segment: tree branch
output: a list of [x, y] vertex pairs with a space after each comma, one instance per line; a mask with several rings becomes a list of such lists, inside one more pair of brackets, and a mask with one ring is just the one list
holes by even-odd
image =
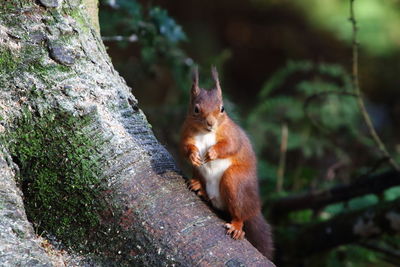
[[359, 245], [368, 249], [381, 253], [387, 257], [390, 258], [397, 259], [397, 266], [399, 266], [400, 264], [400, 252], [394, 248], [392, 248], [384, 247], [372, 242], [360, 242]]
[[[32, 127], [33, 117], [41, 117], [46, 112], [52, 115], [50, 121], [57, 121], [61, 128], [68, 126], [66, 121], [55, 116], [60, 113], [76, 121], [88, 119], [86, 137], [90, 138], [94, 132], [105, 138], [100, 149], [89, 150], [98, 168], [95, 177], [100, 177], [105, 189], [94, 196], [79, 194], [67, 195], [73, 200], [65, 204], [61, 211], [80, 211], [80, 207], [103, 201], [108, 205], [104, 208], [93, 210], [90, 217], [95, 223], [76, 224], [64, 216], [65, 212], [52, 216], [60, 222], [51, 233], [57, 237], [58, 230], [67, 231], [75, 229], [80, 238], [69, 239], [79, 247], [87, 249], [99, 262], [98, 266], [274, 266], [246, 240], [234, 240], [225, 234], [224, 223], [208, 206], [186, 188], [184, 180], [177, 170], [173, 158], [155, 137], [131, 90], [114, 69], [98, 33], [93, 29], [81, 1], [35, 1], [13, 0], [0, 5], [0, 19], [2, 27], [0, 31], [0, 51], [9, 51], [0, 69], [0, 88], [8, 88], [0, 91], [0, 115], [4, 133], [10, 133], [19, 126], [18, 119], [24, 114], [32, 114], [27, 121], [29, 132], [40, 137], [37, 142], [28, 142], [25, 150], [31, 152], [45, 149], [49, 131], [62, 141], [58, 159], [48, 159], [52, 164], [47, 167], [51, 174], [42, 175], [41, 188], [51, 189], [57, 197], [61, 190], [52, 185], [63, 179], [76, 178], [79, 187], [91, 189], [92, 182], [86, 182], [87, 177], [76, 172], [53, 174], [52, 168], [63, 171], [58, 162], [80, 162], [86, 155], [82, 151], [88, 148], [86, 143], [80, 140], [72, 144], [68, 135], [45, 123], [40, 131]], [[37, 266], [48, 259], [42, 258], [34, 236], [24, 234], [33, 232], [32, 227], [23, 213], [22, 195], [16, 188], [14, 175], [4, 173], [10, 171], [0, 153], [0, 266]], [[26, 157], [14, 152], [10, 160], [27, 169], [32, 169]], [[18, 43], [6, 33], [22, 33]], [[50, 220], [39, 213], [38, 218], [31, 217], [32, 222]], [[50, 209], [55, 208], [51, 199], [42, 205]], [[19, 138], [10, 136], [5, 147]], [[40, 254], [30, 262], [24, 263], [33, 254]], [[66, 198], [58, 197], [57, 202], [64, 203]], [[18, 137], [25, 138], [32, 136], [21, 133]], [[39, 34], [32, 34], [26, 29], [33, 29]], [[42, 224], [41, 231], [51, 231]], [[63, 34], [66, 28], [71, 29], [70, 34]], [[76, 217], [83, 216], [82, 212], [76, 212]], [[28, 179], [39, 179], [33, 175]], [[26, 197], [24, 202], [28, 203], [30, 199]], [[21, 246], [23, 236], [25, 245]], [[39, 163], [36, 168], [43, 168]], [[28, 249], [35, 246], [35, 251]], [[38, 206], [37, 210], [44, 211]]]
[[355, 197], [362, 196], [368, 194], [376, 194], [394, 186], [400, 185], [400, 174], [396, 171], [390, 171], [381, 174], [360, 178], [348, 185], [339, 185], [327, 190], [316, 192], [312, 192], [296, 196], [293, 196], [281, 199], [272, 203], [271, 210], [272, 217], [277, 218], [286, 213], [293, 211], [305, 209], [319, 209], [327, 205], [338, 202], [346, 201]]
[[138, 41], [138, 36], [135, 34], [133, 34], [129, 36], [123, 36], [119, 35], [113, 36], [102, 36], [102, 40], [105, 42], [121, 42], [119, 41], [129, 42], [133, 43]]
[[301, 231], [291, 244], [291, 256], [297, 256], [301, 257], [307, 255], [314, 254], [322, 251], [331, 249], [340, 245], [348, 244], [356, 241], [379, 236], [383, 234], [387, 234], [400, 233], [400, 197], [396, 200], [383, 203], [364, 209], [343, 214], [338, 215], [332, 219], [319, 223], [310, 226]]

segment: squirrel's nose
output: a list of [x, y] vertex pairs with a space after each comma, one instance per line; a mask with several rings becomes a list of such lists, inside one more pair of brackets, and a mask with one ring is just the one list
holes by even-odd
[[206, 117], [205, 122], [207, 128], [213, 128], [216, 123], [217, 122], [215, 118], [211, 116], [207, 116], [209, 117]]

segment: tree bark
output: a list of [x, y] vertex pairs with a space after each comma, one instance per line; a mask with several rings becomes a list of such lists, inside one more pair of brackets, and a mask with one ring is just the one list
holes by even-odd
[[0, 266], [38, 266], [48, 264], [52, 262], [49, 256], [46, 255], [40, 246], [39, 241], [35, 236], [32, 226], [28, 221], [25, 214], [21, 191], [17, 186], [14, 179], [14, 171], [12, 167], [11, 158], [4, 153], [4, 147], [0, 144], [0, 232]]
[[[93, 27], [81, 0], [41, 0], [35, 1], [14, 0], [0, 2], [0, 132], [4, 134], [15, 130], [17, 118], [28, 112], [35, 117], [43, 117], [46, 112], [65, 112], [76, 118], [89, 115], [93, 118], [90, 127], [108, 140], [103, 150], [98, 152], [101, 164], [101, 175], [106, 181], [110, 209], [102, 214], [102, 223], [107, 231], [98, 234], [100, 241], [94, 255], [98, 265], [197, 266], [274, 266], [246, 241], [235, 241], [225, 235], [222, 221], [201, 201], [187, 190], [170, 154], [157, 142], [143, 113], [138, 107], [138, 103], [123, 80], [113, 68], [99, 34]], [[21, 192], [14, 181], [18, 175], [18, 167], [4, 143], [0, 157], [0, 230], [0, 265], [9, 266], [25, 265], [32, 266], [47, 266], [55, 264], [38, 244], [24, 211]], [[93, 241], [83, 239], [83, 243]]]

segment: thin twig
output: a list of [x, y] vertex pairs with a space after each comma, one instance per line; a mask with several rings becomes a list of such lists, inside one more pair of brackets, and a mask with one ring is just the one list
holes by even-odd
[[383, 143], [377, 133], [374, 127], [371, 119], [366, 109], [365, 104], [362, 98], [360, 86], [359, 82], [358, 61], [358, 52], [357, 27], [357, 23], [355, 18], [354, 9], [354, 0], [350, 0], [350, 21], [352, 25], [353, 38], [352, 43], [352, 83], [353, 89], [356, 95], [357, 101], [361, 112], [368, 129], [369, 133], [384, 157], [388, 158], [391, 165], [396, 171], [400, 171], [400, 167], [391, 156]]
[[132, 42], [137, 42], [138, 40], [138, 36], [135, 34], [133, 34], [129, 36], [118, 36], [120, 35], [114, 36], [102, 36], [102, 40], [105, 42], [117, 41]]
[[276, 190], [277, 192], [281, 192], [283, 188], [284, 177], [286, 161], [286, 156], [288, 140], [288, 128], [286, 123], [285, 122], [282, 126], [281, 139], [280, 153], [280, 157], [279, 164], [277, 172], [277, 179]]

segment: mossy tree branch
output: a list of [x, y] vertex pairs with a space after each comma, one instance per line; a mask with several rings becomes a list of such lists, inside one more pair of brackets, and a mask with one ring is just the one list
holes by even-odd
[[[79, 227], [89, 227], [77, 242], [82, 246], [95, 241], [95, 248], [88, 257], [92, 257], [98, 266], [185, 266], [189, 265], [216, 266], [274, 266], [245, 240], [236, 241], [226, 235], [222, 220], [213, 213], [209, 207], [187, 189], [183, 178], [179, 173], [171, 156], [153, 135], [151, 128], [130, 89], [114, 69], [99, 34], [94, 28], [82, 0], [40, 0], [36, 1], [12, 0], [0, 2], [0, 105], [0, 135], [18, 128], [18, 120], [26, 111], [30, 114], [35, 125], [46, 130], [42, 135], [29, 123], [25, 124], [28, 130], [17, 132], [16, 140], [25, 140], [27, 150], [32, 162], [39, 162], [34, 169], [29, 164], [29, 157], [25, 157], [19, 147], [13, 150], [11, 144], [3, 144], [10, 149], [0, 154], [0, 174], [8, 173], [1, 176], [0, 185], [7, 187], [0, 190], [0, 230], [7, 231], [7, 238], [0, 237], [0, 254], [7, 249], [15, 255], [0, 258], [0, 265], [22, 266], [45, 266], [45, 259], [39, 259], [40, 249], [30, 228], [22, 238], [19, 231], [21, 224], [31, 225], [26, 219], [21, 192], [16, 186], [14, 181], [18, 168], [9, 167], [19, 165], [36, 181], [26, 184], [40, 187], [56, 185], [61, 181], [85, 179], [79, 169], [83, 169], [86, 175], [90, 169], [91, 159], [97, 159], [96, 176], [101, 177], [105, 189], [99, 197], [106, 203], [97, 216], [102, 227], [94, 229], [84, 223]], [[59, 120], [55, 114], [65, 114], [75, 122], [89, 116], [90, 120], [83, 128], [91, 130], [71, 139], [65, 128], [64, 118]], [[52, 149], [54, 156], [45, 159], [50, 162], [49, 172], [43, 172], [42, 163], [43, 152], [55, 144], [45, 145], [56, 140], [60, 145]], [[106, 143], [99, 149], [95, 144], [88, 153], [85, 139], [99, 135]], [[68, 154], [86, 166], [64, 164], [71, 159]], [[62, 197], [48, 202], [47, 208], [52, 208], [52, 202], [70, 203]], [[18, 222], [9, 216], [13, 209], [17, 211]], [[73, 205], [82, 205], [77, 194]], [[100, 200], [89, 196], [90, 200], [86, 205]], [[55, 118], [54, 126], [47, 119], [42, 118]], [[73, 211], [74, 206], [66, 205], [65, 209]], [[43, 228], [53, 234], [57, 234], [56, 230]], [[40, 183], [38, 176], [50, 183]], [[33, 245], [38, 253], [30, 254]], [[10, 202], [10, 192], [15, 192]], [[58, 159], [62, 164], [54, 164]], [[1, 209], [4, 201], [6, 209]]]

